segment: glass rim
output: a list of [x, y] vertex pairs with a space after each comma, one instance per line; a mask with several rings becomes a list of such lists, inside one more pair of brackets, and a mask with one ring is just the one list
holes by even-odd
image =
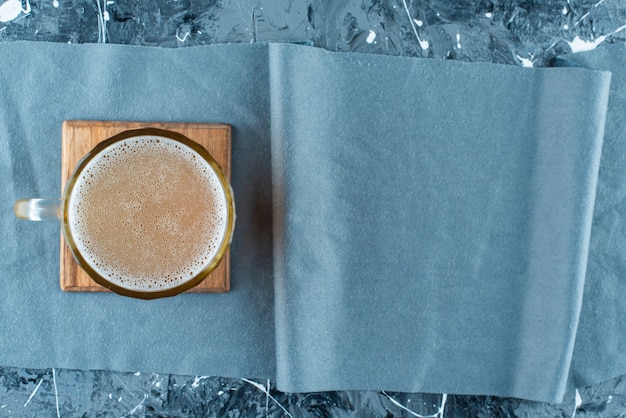
[[[61, 221], [63, 234], [67, 245], [79, 266], [98, 284], [118, 294], [141, 299], [152, 299], [175, 296], [198, 285], [218, 266], [231, 243], [235, 221], [235, 209], [232, 189], [221, 166], [209, 152], [201, 145], [187, 137], [177, 132], [156, 128], [142, 128], [126, 130], [100, 142], [77, 163], [65, 186], [61, 200], [62, 214]], [[175, 286], [157, 290], [150, 290], [130, 289], [119, 285], [107, 279], [93, 269], [78, 249], [72, 235], [68, 220], [69, 206], [70, 197], [77, 179], [93, 158], [112, 145], [125, 140], [144, 136], [159, 137], [175, 141], [191, 149], [201, 156], [211, 167], [219, 180], [226, 201], [227, 217], [226, 227], [217, 251], [203, 269], [191, 278]]]

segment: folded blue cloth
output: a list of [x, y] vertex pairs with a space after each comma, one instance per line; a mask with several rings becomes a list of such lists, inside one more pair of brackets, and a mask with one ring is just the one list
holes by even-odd
[[607, 380], [626, 373], [626, 122], [625, 118], [626, 102], [626, 43], [603, 46], [591, 52], [569, 55], [558, 59], [557, 65], [575, 65], [611, 71], [612, 75], [609, 103], [593, 220], [588, 266], [584, 291], [584, 300], [577, 335], [571, 377], [575, 386], [584, 386]]
[[310, 391], [342, 388], [499, 395], [558, 402], [565, 392], [580, 308], [610, 76], [606, 73], [571, 68], [529, 69], [497, 65], [342, 54], [292, 47], [270, 48], [272, 117], [272, 161], [274, 184], [274, 262], [276, 289], [277, 383], [286, 391]]
[[[56, 367], [270, 378], [284, 391], [362, 389], [488, 394], [559, 402], [566, 388], [580, 311], [608, 94], [610, 73], [577, 68], [527, 69], [498, 65], [335, 53], [295, 45], [217, 45], [176, 50], [127, 46], [12, 43], [0, 45], [0, 154], [2, 250], [0, 272], [0, 364], [25, 367]], [[222, 295], [183, 295], [158, 301], [140, 301], [109, 294], [67, 294], [59, 290], [59, 224], [22, 222], [14, 219], [11, 208], [15, 198], [60, 196], [60, 128], [65, 119], [220, 122], [233, 125], [233, 182], [238, 218], [231, 254], [232, 291]]]

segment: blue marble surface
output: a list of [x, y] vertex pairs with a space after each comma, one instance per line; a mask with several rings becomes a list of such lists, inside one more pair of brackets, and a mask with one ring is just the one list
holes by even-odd
[[[310, 44], [331, 50], [503, 63], [524, 66], [546, 66], [555, 55], [592, 49], [603, 43], [626, 41], [626, 3], [622, 0], [471, 1], [467, 0], [350, 0], [337, 2], [321, 0], [224, 0], [179, 1], [124, 0], [0, 0], [0, 42], [23, 40], [75, 43], [111, 43], [177, 47], [216, 43], [280, 41]], [[435, 394], [372, 392], [340, 392], [291, 394], [275, 391], [272, 382], [214, 377], [55, 369], [35, 370], [0, 367], [0, 416], [20, 417], [43, 416], [151, 416], [186, 417], [190, 416], [347, 417], [443, 417], [572, 416], [607, 417], [626, 416], [626, 376], [569, 393], [564, 403], [557, 405], [494, 397]]]
[[542, 416], [559, 417], [613, 417], [624, 416], [626, 409], [626, 378], [620, 378], [572, 393], [559, 405], [485, 396], [464, 396], [456, 395], [360, 391], [295, 394], [281, 393], [271, 387], [271, 382], [203, 376], [189, 376], [71, 370], [64, 369], [30, 370], [0, 367], [0, 416], [21, 417], [41, 416], [86, 417], [154, 416], [183, 417], [197, 416], [220, 417], [264, 416], [271, 417], [530, 417]]

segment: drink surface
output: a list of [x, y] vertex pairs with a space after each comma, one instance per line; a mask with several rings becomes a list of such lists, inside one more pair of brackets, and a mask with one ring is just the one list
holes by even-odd
[[227, 203], [218, 177], [209, 164], [195, 151], [176, 141], [157, 136], [140, 136], [114, 143], [92, 159], [77, 178], [69, 202], [68, 223], [78, 251], [96, 272], [111, 282], [128, 289], [147, 291], [164, 290], [181, 284], [196, 276], [209, 263], [218, 250], [224, 236], [227, 223]]

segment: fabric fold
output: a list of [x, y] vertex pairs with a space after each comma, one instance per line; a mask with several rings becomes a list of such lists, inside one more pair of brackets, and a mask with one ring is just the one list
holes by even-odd
[[341, 389], [381, 389], [409, 392], [490, 394], [556, 402], [564, 395], [579, 314], [610, 75], [581, 69], [527, 69], [494, 65], [329, 53], [321, 50], [270, 45], [274, 206], [274, 257], [276, 294], [277, 384], [282, 391], [310, 391]]
[[626, 44], [604, 45], [594, 51], [563, 56], [557, 59], [556, 65], [567, 66], [578, 65], [586, 68], [612, 71], [612, 77], [606, 126], [592, 227], [588, 266], [584, 291], [583, 307], [577, 335], [571, 374], [573, 385], [580, 387], [594, 384], [626, 374], [626, 303], [626, 246], [626, 155], [626, 122], [623, 115], [626, 105]]

